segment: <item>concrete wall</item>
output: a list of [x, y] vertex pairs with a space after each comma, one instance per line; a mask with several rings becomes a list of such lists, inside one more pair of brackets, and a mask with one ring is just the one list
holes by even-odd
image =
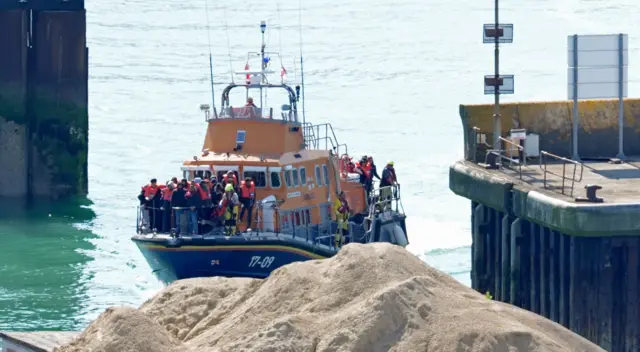
[[[572, 113], [573, 105], [572, 101], [554, 101], [547, 102], [509, 103], [501, 104], [502, 126], [503, 137], [507, 135], [511, 128], [526, 128], [528, 132], [540, 134], [540, 149], [563, 156], [570, 157], [572, 132]], [[618, 152], [618, 100], [590, 100], [579, 102], [579, 153], [582, 158], [615, 157]], [[626, 155], [640, 155], [640, 107], [640, 99], [625, 99], [624, 108], [624, 151]], [[483, 105], [460, 105], [460, 114], [465, 132], [465, 145], [469, 134], [469, 129], [475, 126], [487, 134], [488, 142], [492, 139], [493, 125], [493, 103]]]
[[85, 39], [86, 27], [85, 10], [63, 11], [40, 11], [0, 9], [0, 53], [0, 110], [0, 196], [41, 196], [54, 198], [87, 194], [88, 104], [88, 52]]

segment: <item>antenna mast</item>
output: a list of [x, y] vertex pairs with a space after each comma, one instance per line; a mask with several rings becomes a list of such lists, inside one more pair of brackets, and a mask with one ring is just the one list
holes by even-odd
[[300, 45], [300, 54], [301, 76], [301, 80], [302, 104], [303, 126], [304, 126], [306, 122], [305, 109], [304, 85], [303, 55], [302, 52], [302, 15], [301, 0], [298, 1], [299, 5], [299, 23]]
[[[264, 72], [266, 67], [265, 56], [265, 48], [266, 46], [265, 41], [266, 21], [262, 20], [264, 21], [261, 21], [260, 28], [262, 36], [261, 55], [261, 82], [265, 83], [264, 82], [265, 77]], [[260, 86], [260, 94], [261, 108], [263, 105], [263, 101], [262, 86]]]
[[214, 84], [213, 75], [212, 54], [211, 49], [210, 26], [208, 11], [208, 0], [204, 0], [205, 2], [205, 7], [207, 26], [208, 47], [209, 51], [210, 76], [211, 91], [212, 107], [215, 116], [217, 117], [215, 103]]

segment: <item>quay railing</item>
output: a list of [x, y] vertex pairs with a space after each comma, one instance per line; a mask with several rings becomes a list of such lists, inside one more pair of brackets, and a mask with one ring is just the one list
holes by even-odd
[[[562, 178], [561, 194], [565, 195], [565, 190], [569, 182], [570, 184], [569, 193], [572, 197], [575, 183], [579, 183], [582, 181], [584, 166], [582, 163], [562, 157], [545, 151], [540, 151], [540, 168], [543, 172], [543, 187], [547, 189], [548, 179], [547, 175], [552, 175]], [[558, 162], [562, 163], [562, 173], [551, 171], [548, 167], [548, 161], [550, 157], [554, 162]]]

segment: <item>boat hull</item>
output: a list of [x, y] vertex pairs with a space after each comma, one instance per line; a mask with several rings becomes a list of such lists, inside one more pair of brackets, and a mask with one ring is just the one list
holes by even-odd
[[267, 240], [259, 241], [251, 241], [244, 238], [225, 237], [204, 239], [181, 239], [179, 244], [172, 239], [147, 238], [143, 236], [136, 236], [132, 238], [151, 267], [155, 276], [165, 284], [181, 279], [200, 277], [210, 277], [214, 276], [233, 277], [266, 278], [274, 270], [282, 266], [295, 262], [326, 258], [335, 254], [334, 250], [319, 250], [281, 241]]

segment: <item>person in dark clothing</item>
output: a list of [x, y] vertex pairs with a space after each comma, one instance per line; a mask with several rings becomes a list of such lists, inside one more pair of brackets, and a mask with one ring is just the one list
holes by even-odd
[[390, 208], [390, 202], [392, 198], [392, 192], [391, 186], [397, 185], [397, 180], [395, 175], [394, 164], [392, 161], [389, 161], [383, 170], [381, 179], [380, 184], [380, 193], [381, 201], [385, 202], [384, 208], [387, 208], [387, 204]]
[[377, 167], [374, 162], [372, 157], [370, 155], [368, 158], [368, 162], [370, 166], [370, 175], [371, 175], [370, 179], [373, 180], [374, 177], [378, 179], [380, 181], [381, 179], [377, 172]]
[[173, 192], [171, 200], [171, 205], [174, 211], [176, 224], [176, 234], [179, 235], [181, 230], [183, 215], [186, 211], [187, 204], [185, 196], [186, 196], [186, 191], [184, 188], [183, 183], [178, 183], [175, 191]]
[[202, 201], [197, 186], [193, 183], [186, 195], [186, 201], [189, 208], [189, 224], [190, 230], [189, 230], [192, 235], [196, 235], [198, 231], [198, 212], [201, 207]]
[[162, 193], [161, 191], [157, 191], [151, 200], [151, 207], [152, 207], [151, 211], [153, 215], [151, 219], [152, 227], [155, 230], [162, 229], [163, 216], [162, 206], [163, 204]]

